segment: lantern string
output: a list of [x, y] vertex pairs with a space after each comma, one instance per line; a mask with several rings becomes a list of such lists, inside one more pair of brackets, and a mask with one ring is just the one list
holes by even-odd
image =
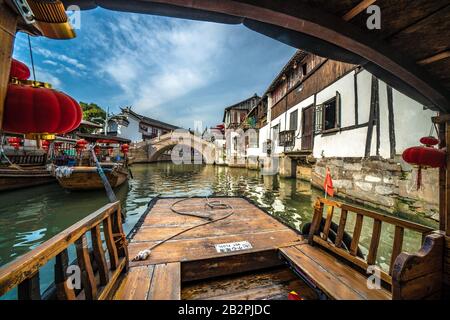
[[34, 81], [36, 81], [35, 69], [33, 55], [31, 43], [30, 35], [27, 35], [28, 37], [29, 50], [30, 54], [32, 68], [33, 76]]

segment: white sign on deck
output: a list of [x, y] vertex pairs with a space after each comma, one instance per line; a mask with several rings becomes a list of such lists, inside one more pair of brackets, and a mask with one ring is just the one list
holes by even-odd
[[236, 242], [220, 244], [216, 244], [215, 247], [217, 252], [219, 253], [223, 253], [243, 250], [252, 249], [252, 245], [247, 241], [239, 241], [241, 242]]

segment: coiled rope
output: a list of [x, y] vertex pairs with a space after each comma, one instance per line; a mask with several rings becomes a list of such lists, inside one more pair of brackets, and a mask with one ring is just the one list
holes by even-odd
[[[223, 202], [219, 200], [210, 200], [206, 197], [205, 209], [206, 207], [208, 212], [207, 214], [197, 211], [190, 212], [182, 211], [175, 209], [176, 205], [182, 202], [192, 199], [194, 197], [190, 197], [181, 199], [173, 203], [170, 208], [172, 212], [180, 215], [189, 216], [205, 219], [208, 219], [208, 221], [198, 224], [183, 230], [175, 234], [168, 237], [144, 250], [140, 251], [131, 261], [142, 261], [147, 259], [151, 255], [151, 251], [157, 247], [170, 240], [184, 233], [199, 227], [214, 223], [225, 219], [229, 217], [234, 214], [234, 208], [229, 204]], [[220, 217], [216, 218], [212, 218], [211, 213], [217, 209], [229, 209], [230, 211]]]

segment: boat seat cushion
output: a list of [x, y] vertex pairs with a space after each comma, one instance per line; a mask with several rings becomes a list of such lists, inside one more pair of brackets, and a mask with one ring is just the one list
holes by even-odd
[[367, 283], [367, 278], [359, 272], [329, 253], [319, 247], [311, 246], [308, 243], [279, 249], [281, 254], [286, 259], [293, 269], [303, 276], [306, 280], [326, 294], [330, 299], [345, 300], [392, 300], [391, 292], [383, 288], [377, 289], [369, 289]]

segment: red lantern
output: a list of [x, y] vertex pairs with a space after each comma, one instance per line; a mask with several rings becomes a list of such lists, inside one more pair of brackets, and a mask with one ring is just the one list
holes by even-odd
[[439, 140], [434, 137], [431, 136], [427, 137], [422, 137], [419, 142], [429, 147], [436, 145], [439, 143]]
[[12, 59], [11, 63], [10, 74], [10, 78], [15, 78], [19, 80], [25, 80], [29, 79], [30, 75], [30, 71], [28, 67], [23, 63], [15, 59]]
[[446, 160], [446, 151], [442, 150], [431, 147], [421, 146], [413, 147], [407, 149], [403, 152], [402, 157], [404, 161], [410, 164], [415, 165], [422, 167], [440, 168], [445, 166]]
[[76, 143], [75, 148], [78, 154], [81, 154], [82, 152], [86, 147], [86, 146], [88, 143], [87, 141], [83, 139], [80, 139], [76, 141]]
[[417, 182], [417, 190], [419, 190], [421, 186], [422, 178], [422, 168], [428, 168], [426, 167], [437, 168], [441, 168], [445, 167], [446, 163], [446, 151], [442, 149], [438, 149], [431, 146], [432, 145], [436, 145], [439, 141], [433, 137], [424, 137], [420, 139], [420, 142], [426, 144], [426, 146], [419, 146], [408, 148], [403, 152], [402, 157], [404, 161], [412, 165], [418, 165]]
[[82, 112], [80, 106], [74, 99], [63, 93], [58, 91], [42, 87], [34, 87], [25, 85], [9, 84], [4, 109], [4, 120], [3, 127], [4, 131], [24, 134], [41, 133], [66, 133], [72, 131], [78, 127], [82, 118]]
[[7, 140], [8, 144], [16, 150], [18, 150], [21, 144], [22, 140], [21, 138], [17, 137], [9, 137]]
[[43, 140], [42, 143], [42, 148], [43, 150], [48, 151], [50, 144], [51, 143], [47, 140]]
[[128, 155], [127, 154], [129, 151], [129, 146], [128, 144], [124, 144], [122, 145], [121, 146], [121, 150], [124, 155]]

